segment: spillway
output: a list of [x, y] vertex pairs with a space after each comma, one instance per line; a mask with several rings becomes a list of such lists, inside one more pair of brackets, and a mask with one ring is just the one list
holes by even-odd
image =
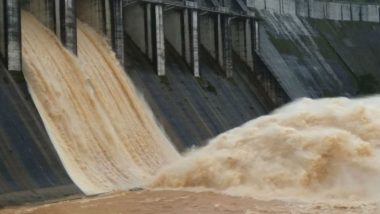
[[146, 104], [139, 96], [132, 83], [125, 74], [104, 39], [83, 23], [78, 22], [78, 59], [68, 52], [51, 32], [40, 24], [34, 17], [23, 11], [22, 16], [22, 34], [24, 65], [24, 73], [31, 94], [54, 146], [67, 172], [76, 185], [86, 194], [93, 194], [143, 185], [158, 169], [178, 158], [178, 154], [158, 125]]
[[268, 200], [279, 199], [289, 201], [295, 201], [342, 203], [351, 205], [359, 203], [379, 202], [380, 178], [379, 122], [380, 112], [378, 108], [380, 100], [379, 96], [358, 99], [338, 98], [328, 98], [316, 100], [305, 98], [292, 103], [275, 111], [271, 114], [248, 122], [241, 126], [221, 134], [209, 142], [207, 146], [193, 152], [159, 173], [152, 185], [156, 187], [185, 188], [209, 188], [235, 195], [246, 196]]

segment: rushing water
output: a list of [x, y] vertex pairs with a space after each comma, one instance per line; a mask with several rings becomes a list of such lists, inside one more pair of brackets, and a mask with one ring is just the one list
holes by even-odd
[[152, 186], [173, 188], [196, 187], [210, 188], [236, 195], [252, 196], [256, 198], [273, 199], [284, 199], [319, 202], [342, 202], [346, 203], [380, 201], [380, 96], [359, 99], [335, 98], [318, 100], [302, 99], [277, 110], [270, 115], [261, 117], [222, 134], [211, 140], [207, 146], [198, 150], [191, 152], [179, 162], [174, 163], [163, 170], [154, 180]]
[[22, 33], [24, 71], [30, 92], [44, 123], [50, 137], [62, 161], [65, 168], [74, 182], [87, 194], [92, 194], [143, 185], [160, 167], [178, 158], [178, 154], [165, 135], [158, 126], [150, 110], [139, 96], [132, 83], [121, 68], [105, 40], [89, 27], [78, 21], [78, 59], [69, 53], [61, 44], [53, 34], [28, 13], [22, 12]]

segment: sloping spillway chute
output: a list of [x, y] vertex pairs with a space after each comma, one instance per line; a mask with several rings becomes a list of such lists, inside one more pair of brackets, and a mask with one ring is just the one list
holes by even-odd
[[143, 185], [158, 169], [178, 158], [179, 155], [159, 127], [146, 104], [138, 94], [133, 85], [118, 63], [116, 58], [103, 38], [85, 24], [78, 22], [78, 59], [66, 50], [53, 34], [28, 13], [22, 12], [22, 30], [23, 54], [25, 67], [24, 72], [30, 92], [50, 137], [69, 175], [79, 188], [87, 194], [93, 194]]

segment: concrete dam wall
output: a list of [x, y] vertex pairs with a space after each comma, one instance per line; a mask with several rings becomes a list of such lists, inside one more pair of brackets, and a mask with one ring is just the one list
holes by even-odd
[[357, 91], [355, 79], [351, 72], [341, 60], [339, 55], [335, 54], [335, 50], [330, 45], [324, 38], [320, 36], [317, 30], [313, 30], [307, 19], [302, 19], [296, 16], [279, 15], [265, 12], [262, 12], [265, 22], [260, 35], [261, 45], [260, 54], [269, 66], [271, 71], [280, 79], [282, 84], [288, 93], [294, 98], [303, 96], [318, 97], [346, 95], [354, 95]]
[[377, 82], [379, 81], [377, 69], [379, 61], [376, 56], [379, 42], [375, 39], [379, 32], [379, 25], [377, 21], [359, 20], [338, 20], [316, 18], [268, 9], [258, 10], [262, 21], [260, 27], [260, 49], [258, 53], [288, 94], [293, 98], [305, 96], [314, 97], [339, 96], [351, 96], [375, 93], [379, 90]]
[[[53, 115], [58, 112], [43, 113], [41, 101], [36, 102], [37, 91], [33, 91], [33, 104], [23, 74], [28, 74], [28, 87], [39, 88], [31, 82], [33, 78], [25, 63], [34, 62], [30, 50], [31, 45], [22, 47], [21, 41], [22, 36], [28, 38], [29, 34], [23, 34], [21, 27], [21, 9], [28, 11], [53, 33], [72, 54], [79, 54], [77, 19], [84, 21], [99, 33], [104, 35], [119, 61], [151, 107], [156, 118], [163, 127], [176, 148], [181, 151], [194, 145], [201, 145], [217, 134], [270, 111], [277, 106], [288, 101], [289, 97], [280, 86], [276, 79], [266, 68], [254, 51], [258, 46], [256, 37], [258, 33], [255, 17], [241, 1], [226, 1], [223, 5], [216, 1], [195, 2], [191, 1], [97, 1], [93, 0], [79, 1], [13, 1], [0, 1], [1, 20], [0, 24], [1, 76], [1, 112], [0, 151], [2, 152], [0, 170], [0, 206], [47, 200], [69, 196], [78, 196], [83, 194], [84, 188], [68, 168], [67, 160], [62, 153], [62, 149], [74, 150], [83, 147], [80, 145], [64, 146], [66, 142], [57, 144], [57, 138], [52, 136], [52, 126], [47, 123], [46, 115]], [[132, 164], [110, 174], [117, 174], [124, 170], [133, 171]], [[39, 71], [54, 76], [55, 67]], [[41, 52], [41, 59], [49, 58], [47, 49]], [[79, 164], [80, 171], [93, 168], [88, 165], [83, 167]], [[84, 156], [76, 155], [73, 160], [83, 160]], [[125, 188], [134, 184], [125, 179]], [[137, 177], [141, 174], [142, 169], [131, 177]], [[55, 102], [63, 98], [58, 93]], [[130, 117], [119, 118], [129, 122]], [[126, 163], [114, 161], [111, 165]], [[37, 63], [34, 70], [43, 64]], [[53, 91], [55, 86], [46, 86]], [[153, 163], [157, 159], [147, 160]], [[55, 60], [44, 60], [48, 63]], [[107, 159], [101, 166], [106, 165]], [[71, 75], [68, 68], [67, 75]], [[39, 106], [37, 112], [35, 104]], [[109, 146], [112, 151], [115, 147]]]
[[[196, 1], [168, 0], [161, 1], [103, 0], [33, 0], [17, 1], [0, 1], [0, 54], [1, 58], [0, 125], [0, 206], [13, 204], [46, 200], [68, 196], [76, 196], [91, 192], [108, 191], [122, 187], [126, 189], [139, 184], [161, 164], [162, 157], [154, 152], [151, 159], [148, 152], [140, 153], [155, 144], [148, 142], [146, 148], [135, 142], [128, 144], [128, 140], [120, 140], [129, 135], [140, 139], [151, 130], [136, 132], [132, 131], [136, 126], [124, 124], [145, 120], [133, 114], [120, 116], [116, 112], [143, 112], [142, 108], [136, 108], [134, 102], [125, 102], [125, 108], [117, 105], [114, 91], [109, 89], [123, 82], [124, 87], [136, 87], [151, 108], [154, 115], [176, 149], [181, 152], [193, 146], [201, 146], [218, 134], [269, 112], [278, 106], [300, 97], [351, 96], [378, 91], [380, 77], [377, 71], [380, 46], [377, 40], [380, 30], [374, 6], [349, 4], [349, 12], [344, 3], [337, 3], [333, 8], [320, 1], [262, 0], [248, 1], [238, 0], [218, 1], [214, 0]], [[42, 65], [27, 47], [21, 45], [22, 36], [29, 37], [21, 31], [21, 9], [28, 11], [51, 32], [49, 38], [58, 39], [71, 55], [58, 48], [60, 56], [69, 56], [67, 74], [59, 73], [60, 69], [48, 63]], [[70, 133], [70, 142], [52, 137], [52, 130], [59, 135], [60, 126], [45, 118], [60, 112], [43, 102], [47, 100], [55, 104], [63, 101], [63, 97], [74, 106], [90, 98], [94, 99], [93, 104], [100, 105], [111, 119], [95, 120], [96, 114], [88, 116], [99, 110], [88, 103], [84, 104], [92, 111], [76, 115], [79, 121], [84, 114], [90, 122], [88, 127], [100, 127], [105, 124], [112, 125], [115, 129], [107, 127], [98, 131], [85, 131], [85, 122], [74, 127], [82, 127], [87, 136], [100, 136], [101, 140], [95, 142], [78, 140], [69, 119], [65, 125], [66, 134]], [[111, 175], [100, 175], [101, 184], [97, 191], [82, 186], [95, 171], [91, 164], [98, 160], [89, 154], [81, 155], [78, 151], [85, 148], [98, 148], [94, 154], [102, 154], [102, 163], [98, 170], [106, 165]], [[82, 22], [86, 23], [99, 34], [104, 36], [131, 82], [125, 81], [116, 61], [105, 46], [94, 48], [93, 55], [85, 50], [83, 41], [89, 44], [105, 44], [84, 32]], [[76, 93], [64, 96], [55, 87], [73, 90], [77, 87], [83, 99], [73, 102]], [[51, 75], [51, 81], [45, 81], [46, 87], [32, 82], [37, 74]], [[41, 57], [56, 63], [57, 59], [47, 54], [50, 50], [41, 48]], [[75, 80], [84, 84], [75, 85], [70, 82], [60, 82], [59, 75], [66, 78], [76, 76]], [[128, 146], [127, 152], [135, 162], [128, 162], [118, 150]], [[46, 93], [37, 93], [45, 88], [54, 95], [52, 99], [41, 98]], [[26, 62], [34, 64], [34, 73], [22, 67]], [[124, 90], [118, 89], [119, 99], [128, 100]], [[68, 160], [78, 164], [73, 171], [68, 170]], [[102, 106], [109, 101], [117, 106], [111, 110]], [[109, 78], [117, 76], [122, 80], [113, 82], [107, 86]], [[27, 89], [23, 74], [29, 74], [28, 85], [33, 91]], [[85, 172], [87, 179], [77, 179], [78, 172]], [[101, 76], [95, 78], [89, 70], [97, 70]], [[34, 96], [32, 101], [30, 93], [39, 94], [39, 100]], [[89, 63], [93, 69], [84, 69]], [[112, 141], [107, 142], [108, 136], [113, 136]], [[134, 91], [131, 96], [138, 99]], [[59, 48], [54, 41], [49, 42]], [[84, 61], [83, 52], [87, 53]], [[88, 36], [86, 41], [83, 34]]]

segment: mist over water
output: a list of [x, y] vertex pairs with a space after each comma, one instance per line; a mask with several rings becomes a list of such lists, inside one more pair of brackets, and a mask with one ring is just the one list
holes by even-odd
[[24, 72], [32, 98], [40, 114], [52, 142], [65, 168], [69, 175], [79, 188], [87, 194], [92, 194], [140, 186], [144, 183], [161, 167], [177, 159], [179, 155], [165, 135], [158, 126], [149, 108], [139, 96], [133, 85], [121, 67], [105, 40], [89, 27], [78, 21], [78, 58], [67, 51], [53, 34], [28, 13], [22, 12], [22, 33]]
[[191, 152], [177, 162], [163, 169], [154, 179], [151, 186], [162, 188], [209, 188], [234, 195], [249, 196], [268, 199], [286, 199], [306, 201], [340, 201], [344, 202], [371, 201], [378, 201], [380, 197], [380, 96], [359, 99], [337, 98], [315, 100], [309, 99], [301, 99], [279, 109], [270, 114], [248, 122], [241, 126], [221, 134], [210, 141], [207, 146]]

